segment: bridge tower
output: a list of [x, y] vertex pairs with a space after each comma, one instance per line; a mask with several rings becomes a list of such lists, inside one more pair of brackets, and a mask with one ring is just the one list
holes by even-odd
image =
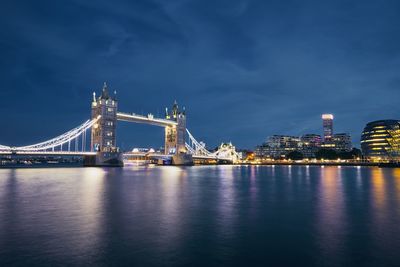
[[188, 154], [185, 143], [186, 143], [186, 115], [185, 108], [180, 112], [177, 102], [175, 101], [172, 108], [171, 112], [169, 113], [166, 107], [166, 119], [177, 121], [177, 125], [165, 127], [165, 154], [173, 155], [172, 162], [175, 165], [183, 165], [192, 164], [193, 162], [191, 155]]
[[112, 96], [109, 94], [107, 85], [105, 82], [101, 94], [97, 99], [95, 92], [93, 93], [92, 108], [92, 120], [100, 116], [101, 116], [98, 122], [92, 127], [91, 136], [91, 151], [97, 152], [95, 163], [91, 165], [102, 166], [120, 166], [123, 164], [121, 159], [122, 157], [118, 147], [116, 145], [116, 128], [117, 118], [118, 102], [116, 98], [116, 93]]

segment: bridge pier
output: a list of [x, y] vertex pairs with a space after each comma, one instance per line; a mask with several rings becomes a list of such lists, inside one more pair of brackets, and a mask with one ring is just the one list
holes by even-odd
[[86, 167], [123, 167], [124, 165], [122, 155], [122, 153], [116, 152], [99, 152], [95, 155], [86, 155], [84, 156], [83, 165]]
[[181, 166], [189, 166], [194, 164], [193, 158], [192, 155], [185, 153], [180, 153], [182, 154], [177, 154], [172, 156], [172, 165]]

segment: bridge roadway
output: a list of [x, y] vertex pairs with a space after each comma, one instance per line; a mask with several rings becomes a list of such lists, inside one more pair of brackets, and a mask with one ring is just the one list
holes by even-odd
[[117, 115], [117, 120], [122, 121], [132, 122], [139, 123], [144, 123], [157, 126], [165, 127], [170, 126], [175, 126], [179, 124], [175, 121], [164, 119], [159, 118], [155, 118], [152, 114], [148, 114], [147, 116], [140, 115], [133, 113], [128, 113], [118, 112]]
[[[169, 155], [157, 153], [149, 153], [141, 152], [137, 153], [127, 152], [128, 153], [123, 153], [123, 156], [141, 157], [158, 158], [172, 157], [174, 155]], [[214, 156], [202, 155], [192, 155], [193, 159], [212, 160], [233, 161], [229, 158], [222, 158]]]

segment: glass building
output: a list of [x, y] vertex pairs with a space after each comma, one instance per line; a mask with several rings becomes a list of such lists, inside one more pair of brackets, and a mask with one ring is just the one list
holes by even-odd
[[361, 137], [361, 148], [364, 155], [365, 156], [373, 160], [400, 160], [400, 120], [381, 120], [368, 123], [365, 127]]

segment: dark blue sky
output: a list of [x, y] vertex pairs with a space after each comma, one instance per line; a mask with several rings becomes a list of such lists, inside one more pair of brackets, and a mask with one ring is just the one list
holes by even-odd
[[[3, 0], [1, 4], [0, 29], [0, 63], [2, 130], [0, 136], [0, 144], [9, 145], [27, 144], [52, 137], [78, 125], [90, 117], [90, 103], [93, 90], [100, 91], [103, 82], [107, 81], [111, 90], [117, 90], [120, 101], [120, 110], [128, 112], [162, 114], [165, 106], [170, 106], [175, 99], [188, 109], [188, 127], [197, 138], [212, 146], [222, 141], [231, 141], [239, 147], [252, 147], [264, 141], [269, 134], [286, 134], [321, 133], [320, 114], [326, 112], [335, 114], [335, 131], [349, 131], [357, 143], [364, 124], [370, 120], [399, 118], [400, 76], [400, 1], [326, 1], [206, 0], [80, 1], [33, 1]], [[118, 142], [126, 148], [134, 146], [157, 146], [163, 143], [163, 129], [151, 126], [122, 123], [118, 127]]]

